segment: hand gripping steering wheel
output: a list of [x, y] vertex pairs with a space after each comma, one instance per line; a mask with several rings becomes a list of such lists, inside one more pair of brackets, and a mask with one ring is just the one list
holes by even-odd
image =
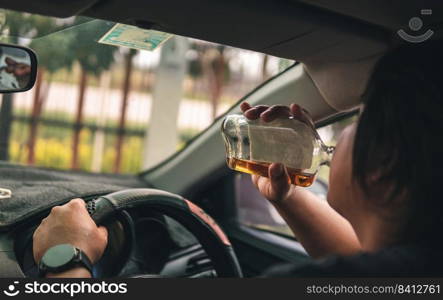
[[95, 222], [99, 225], [116, 216], [120, 210], [124, 210], [143, 207], [166, 215], [176, 220], [189, 230], [198, 240], [212, 261], [213, 265], [218, 277], [242, 277], [242, 273], [237, 258], [229, 241], [225, 234], [215, 221], [200, 208], [191, 202], [178, 195], [155, 189], [129, 189], [109, 194], [90, 201], [86, 205], [89, 213]]

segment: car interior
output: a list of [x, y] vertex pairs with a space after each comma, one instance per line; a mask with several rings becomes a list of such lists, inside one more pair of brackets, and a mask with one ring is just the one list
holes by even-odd
[[[264, 200], [255, 206], [251, 203], [262, 196], [253, 188], [249, 176], [232, 171], [226, 165], [225, 150], [220, 131], [223, 115], [192, 139], [185, 147], [154, 167], [135, 175], [96, 174], [83, 172], [53, 170], [2, 163], [0, 169], [0, 181], [17, 190], [12, 199], [0, 200], [0, 277], [38, 277], [38, 270], [32, 256], [32, 235], [42, 218], [46, 216], [54, 205], [62, 204], [75, 197], [81, 197], [87, 201], [90, 212], [96, 222], [107, 225], [110, 233], [109, 244], [103, 257], [94, 268], [94, 276], [99, 278], [120, 277], [258, 277], [269, 268], [282, 263], [300, 263], [311, 259], [296, 238], [255, 224], [267, 224], [263, 217], [281, 227], [281, 222], [270, 209], [267, 216], [253, 214], [258, 205], [268, 205]], [[264, 82], [238, 101], [226, 114], [241, 113], [239, 104], [246, 101], [252, 105], [265, 105], [297, 103], [309, 111], [318, 129], [354, 116], [358, 113], [361, 97], [373, 65], [382, 54], [405, 42], [396, 34], [399, 29], [407, 29], [410, 17], [419, 16], [422, 9], [432, 9], [432, 14], [424, 18], [426, 26], [433, 28], [435, 37], [440, 39], [443, 4], [439, 1], [388, 1], [350, 0], [336, 1], [314, 0], [242, 1], [175, 1], [61, 0], [56, 2], [48, 0], [21, 1], [0, 0], [0, 7], [12, 10], [63, 18], [79, 15], [126, 24], [255, 51], [296, 61], [291, 67]], [[309, 188], [326, 197], [328, 184], [320, 180]]]

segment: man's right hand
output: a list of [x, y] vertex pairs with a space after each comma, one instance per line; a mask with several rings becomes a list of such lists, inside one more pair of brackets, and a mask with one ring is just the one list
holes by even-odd
[[44, 219], [34, 233], [33, 238], [33, 244], [34, 260], [38, 263], [47, 250], [54, 246], [62, 244], [70, 244], [80, 249], [86, 254], [93, 264], [97, 262], [101, 257], [107, 245], [107, 232], [106, 228], [102, 226], [98, 227], [89, 215], [85, 206], [85, 202], [81, 199], [75, 199], [62, 206], [57, 206], [53, 207], [49, 216]]
[[[264, 197], [274, 204], [279, 204], [286, 200], [289, 196], [294, 195], [297, 189], [301, 189], [301, 188], [290, 184], [290, 180], [285, 166], [279, 163], [274, 163], [270, 165], [268, 172], [268, 178], [257, 175], [252, 175], [252, 181]], [[243, 102], [240, 107], [245, 117], [252, 120], [259, 118], [265, 122], [270, 122], [278, 118], [287, 118], [292, 117], [297, 119], [312, 126], [314, 126], [308, 113], [295, 103], [290, 106], [291, 107], [279, 105], [270, 106], [262, 105], [251, 107], [247, 102]]]

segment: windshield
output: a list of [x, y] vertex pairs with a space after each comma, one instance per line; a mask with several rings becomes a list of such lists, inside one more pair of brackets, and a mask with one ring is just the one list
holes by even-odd
[[[152, 33], [135, 27], [82, 17], [61, 19], [3, 10], [0, 13], [0, 32], [2, 42], [25, 45], [33, 49], [39, 58], [39, 71], [34, 88], [28, 92], [2, 95], [0, 127], [0, 159], [18, 163], [61, 169], [70, 169], [96, 172], [135, 173], [154, 166], [185, 146], [188, 141], [211, 124], [217, 116], [223, 113], [243, 96], [265, 80], [289, 67], [293, 62], [288, 60], [208, 42], [158, 32]], [[139, 41], [146, 34], [156, 34], [148, 43], [140, 46]], [[106, 42], [117, 33], [126, 41], [120, 43]]]

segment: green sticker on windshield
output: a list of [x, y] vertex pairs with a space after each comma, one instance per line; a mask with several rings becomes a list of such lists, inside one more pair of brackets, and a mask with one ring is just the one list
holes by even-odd
[[155, 49], [170, 38], [172, 37], [172, 34], [151, 30], [142, 29], [135, 26], [117, 23], [97, 42], [104, 44], [127, 47], [140, 50], [146, 50], [151, 51]]

